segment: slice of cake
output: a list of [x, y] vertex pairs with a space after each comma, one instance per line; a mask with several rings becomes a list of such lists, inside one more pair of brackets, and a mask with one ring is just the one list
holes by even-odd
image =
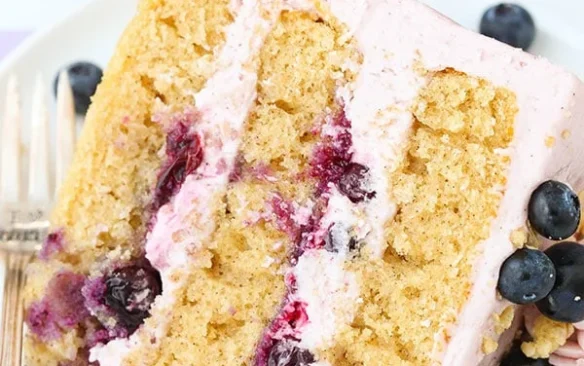
[[[497, 287], [510, 299], [525, 288], [512, 281], [517, 271], [498, 278], [518, 258], [517, 247], [538, 245], [547, 229], [572, 235], [580, 217], [577, 198], [554, 211], [553, 194], [534, 195], [543, 182], [562, 187], [567, 197], [584, 187], [584, 162], [578, 152], [584, 137], [584, 87], [578, 79], [545, 61], [466, 30], [414, 0], [144, 0], [120, 42], [91, 107], [74, 162], [53, 215], [53, 229], [37, 261], [30, 267], [27, 297], [27, 365], [244, 365], [267, 366], [310, 365], [496, 365], [509, 347], [522, 323], [519, 307], [498, 294]], [[571, 301], [556, 296], [562, 263], [547, 263], [553, 281], [541, 280], [520, 299]], [[529, 339], [521, 356], [546, 357], [566, 342], [571, 325], [564, 321], [565, 334], [545, 352], [528, 352]], [[534, 341], [542, 333], [530, 326]], [[549, 258], [537, 250], [534, 258]]]

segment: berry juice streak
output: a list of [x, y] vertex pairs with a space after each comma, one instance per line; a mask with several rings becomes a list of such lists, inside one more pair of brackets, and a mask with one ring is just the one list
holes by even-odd
[[[323, 136], [322, 140], [315, 149], [307, 176], [316, 180], [314, 196], [316, 201], [312, 214], [305, 225], [298, 226], [293, 219], [294, 211], [292, 203], [283, 201], [279, 196], [271, 202], [272, 206], [272, 211], [276, 216], [276, 222], [279, 228], [294, 239], [295, 247], [292, 251], [290, 261], [291, 265], [295, 265], [302, 254], [309, 249], [322, 249], [325, 244], [323, 238], [318, 233], [321, 229], [321, 220], [328, 206], [328, 194], [333, 187], [339, 185], [348, 170], [352, 165], [352, 136], [350, 131], [351, 123], [346, 117], [343, 111], [331, 119], [330, 125], [322, 127], [332, 132]], [[306, 311], [306, 304], [295, 298], [296, 286], [296, 279], [291, 273], [286, 276], [288, 292], [278, 313], [264, 333], [256, 349], [255, 366], [280, 366], [297, 365], [314, 362], [314, 356], [307, 350], [301, 349], [297, 346], [301, 338], [302, 327], [309, 321]]]

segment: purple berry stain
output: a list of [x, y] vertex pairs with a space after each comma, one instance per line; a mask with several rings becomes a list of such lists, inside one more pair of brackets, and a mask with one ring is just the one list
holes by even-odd
[[334, 118], [331, 125], [338, 131], [334, 136], [325, 136], [323, 140], [317, 147], [312, 158], [311, 165], [310, 175], [318, 180], [316, 193], [319, 194], [326, 192], [330, 189], [330, 184], [337, 184], [343, 175], [352, 158], [352, 136], [350, 132], [351, 124], [343, 112]]
[[188, 121], [181, 119], [167, 135], [166, 142], [166, 149], [167, 161], [162, 167], [154, 193], [154, 197], [152, 205], [153, 211], [157, 211], [162, 206], [169, 202], [172, 197], [177, 194], [186, 177], [194, 172], [201, 165], [203, 158], [203, 150], [198, 136], [194, 133], [190, 131]]
[[26, 322], [31, 332], [44, 341], [49, 341], [59, 338], [62, 332], [73, 328], [81, 323], [88, 318], [90, 314], [84, 305], [84, 298], [81, 291], [86, 278], [82, 275], [67, 271], [60, 271], [50, 281], [47, 287], [46, 294], [40, 301], [31, 304], [27, 311], [26, 318]]
[[42, 260], [47, 260], [53, 255], [62, 251], [64, 247], [64, 231], [61, 229], [52, 232], [48, 234], [44, 241], [41, 249], [39, 253], [39, 258]]
[[265, 334], [264, 334], [256, 352], [255, 363], [256, 366], [263, 366], [270, 365], [270, 358], [274, 358], [273, 350], [275, 346], [285, 339], [295, 340], [300, 331], [299, 328], [303, 327], [308, 321], [308, 316], [306, 312], [306, 304], [298, 301], [288, 301], [283, 307], [277, 317], [273, 320]]

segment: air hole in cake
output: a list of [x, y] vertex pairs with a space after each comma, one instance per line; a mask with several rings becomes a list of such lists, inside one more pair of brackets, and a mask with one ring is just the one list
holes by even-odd
[[179, 121], [167, 135], [166, 142], [166, 150], [167, 162], [161, 170], [155, 190], [152, 205], [153, 211], [157, 211], [160, 207], [169, 202], [172, 197], [177, 193], [187, 176], [193, 173], [200, 165], [203, 159], [203, 151], [199, 137], [190, 130], [188, 124], [184, 121]]

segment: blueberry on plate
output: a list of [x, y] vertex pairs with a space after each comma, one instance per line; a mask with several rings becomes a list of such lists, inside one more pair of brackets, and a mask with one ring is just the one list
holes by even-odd
[[541, 313], [550, 318], [557, 321], [572, 323], [579, 322], [584, 320], [584, 245], [573, 242], [562, 242], [554, 245], [546, 250], [545, 252], [553, 263], [556, 269], [556, 281], [554, 286], [550, 293], [543, 299], [535, 304]]
[[579, 225], [581, 214], [581, 208], [579, 199], [576, 193], [567, 185], [556, 181], [550, 180], [543, 183], [535, 189], [530, 198], [528, 205], [528, 219], [533, 229], [538, 233], [544, 237], [553, 240], [563, 240], [573, 235], [577, 230]]
[[497, 289], [504, 298], [516, 304], [528, 304], [536, 302], [542, 299], [549, 294], [553, 287], [556, 279], [556, 271], [552, 262], [545, 253], [538, 250], [523, 248], [516, 251], [509, 257], [505, 260], [500, 269]]
[[480, 33], [486, 36], [490, 37], [514, 47], [526, 50], [531, 46], [535, 38], [536, 30], [534, 21], [529, 12], [519, 5], [506, 3], [502, 3], [488, 9], [484, 14], [481, 20], [480, 27]]
[[550, 366], [549, 360], [545, 359], [533, 359], [528, 357], [521, 351], [520, 347], [520, 343], [516, 343], [510, 351], [505, 355], [501, 361], [500, 366]]
[[[95, 93], [98, 85], [101, 81], [103, 74], [102, 68], [90, 62], [78, 62], [68, 66], [66, 69], [73, 94], [76, 114], [85, 115], [91, 103], [91, 98]], [[58, 73], [53, 85], [55, 96], [57, 94], [59, 75]]]
[[299, 348], [295, 342], [288, 340], [282, 340], [274, 344], [269, 354], [267, 366], [308, 366], [315, 362], [315, 359], [311, 352], [305, 349]]

